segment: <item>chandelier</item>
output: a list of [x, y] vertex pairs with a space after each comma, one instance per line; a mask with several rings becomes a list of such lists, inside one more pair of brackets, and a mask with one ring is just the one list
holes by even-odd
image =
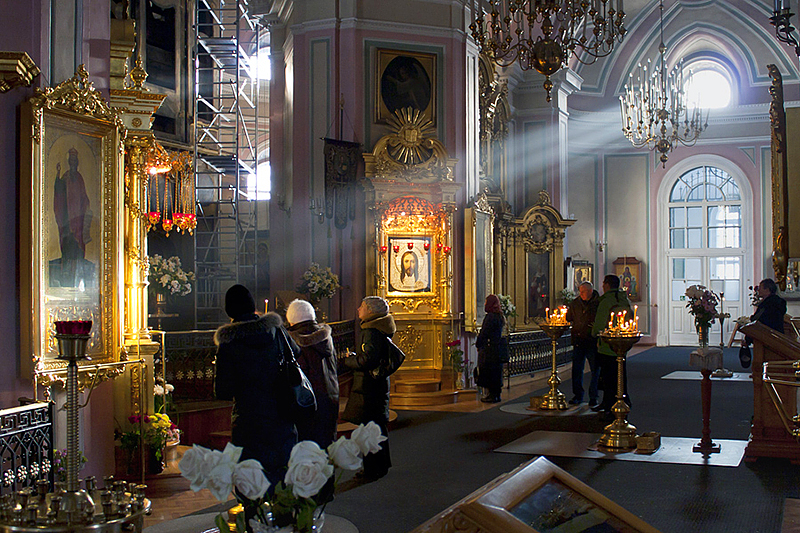
[[148, 176], [146, 184], [147, 211], [143, 216], [148, 231], [153, 230], [160, 225], [167, 235], [174, 229], [180, 233], [186, 230], [191, 235], [196, 226], [195, 201], [191, 154], [187, 152], [168, 152], [156, 141], [152, 145], [144, 166]]
[[789, 45], [794, 46], [796, 55], [800, 56], [800, 44], [794, 34], [795, 30], [791, 23], [791, 17], [795, 16], [790, 10], [789, 0], [774, 0], [774, 8], [773, 15], [770, 19], [771, 24], [775, 26], [777, 39], [781, 42]]
[[[668, 71], [665, 57], [666, 47], [664, 43], [663, 16], [663, 0], [659, 4], [660, 13], [660, 34], [659, 57], [655, 65], [651, 68], [649, 59], [646, 66], [638, 65], [638, 73], [634, 84], [632, 72], [620, 98], [623, 130], [624, 135], [637, 148], [646, 146], [660, 153], [660, 160], [664, 168], [669, 154], [679, 143], [685, 146], [693, 146], [702, 132], [707, 128], [708, 112], [703, 122], [703, 114], [698, 102], [693, 102], [691, 112], [687, 104], [683, 60], [679, 61], [675, 67]], [[692, 77], [690, 70], [688, 80], [691, 86]]]
[[475, 20], [470, 26], [473, 38], [482, 52], [500, 67], [508, 66], [517, 61], [523, 70], [534, 69], [545, 77], [544, 87], [547, 93], [547, 102], [551, 100], [552, 83], [550, 77], [563, 67], [572, 53], [583, 64], [592, 64], [599, 58], [610, 54], [616, 41], [622, 41], [626, 31], [623, 25], [624, 14], [622, 0], [616, 0], [617, 10], [613, 6], [615, 0], [488, 0], [489, 6], [484, 10], [485, 0], [478, 0]]

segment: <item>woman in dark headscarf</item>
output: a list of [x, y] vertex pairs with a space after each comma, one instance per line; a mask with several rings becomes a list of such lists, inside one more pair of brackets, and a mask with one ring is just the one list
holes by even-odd
[[[231, 417], [232, 443], [243, 448], [241, 459], [257, 459], [261, 464], [272, 486], [283, 480], [291, 449], [298, 440], [292, 415], [282, 411], [279, 405], [278, 384], [280, 352], [279, 347], [282, 318], [274, 312], [260, 316], [255, 313], [255, 301], [247, 288], [241, 285], [235, 285], [226, 292], [225, 309], [233, 322], [218, 328], [213, 339], [217, 346], [215, 386], [215, 392], [218, 399], [233, 400], [234, 404]], [[299, 351], [291, 340], [284, 348]]]
[[477, 385], [483, 387], [487, 393], [480, 399], [483, 403], [496, 403], [502, 401], [500, 396], [502, 387], [503, 362], [500, 353], [502, 338], [502, 333], [505, 322], [499, 299], [496, 295], [492, 294], [486, 297], [485, 308], [486, 313], [475, 344], [478, 350], [478, 374]]

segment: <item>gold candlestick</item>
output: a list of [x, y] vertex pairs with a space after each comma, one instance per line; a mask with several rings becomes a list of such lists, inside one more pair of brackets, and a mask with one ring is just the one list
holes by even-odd
[[626, 418], [630, 410], [624, 399], [624, 363], [627, 352], [641, 339], [641, 335], [637, 331], [629, 334], [612, 334], [608, 332], [604, 332], [599, 335], [611, 348], [617, 354], [617, 388], [616, 401], [612, 408], [615, 418], [613, 422], [605, 427], [603, 435], [598, 442], [600, 450], [617, 452], [630, 450], [636, 448], [636, 427], [628, 423]]
[[538, 324], [544, 333], [550, 337], [552, 344], [552, 361], [551, 374], [548, 380], [551, 389], [543, 396], [539, 408], [543, 410], [565, 410], [569, 408], [564, 394], [557, 389], [561, 381], [557, 372], [557, 340], [571, 327], [571, 323], [558, 323], [554, 324], [549, 321], [541, 320]]

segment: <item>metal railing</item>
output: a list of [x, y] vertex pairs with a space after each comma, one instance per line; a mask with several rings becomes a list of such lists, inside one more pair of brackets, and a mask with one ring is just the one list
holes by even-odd
[[0, 494], [6, 494], [28, 487], [36, 487], [37, 481], [46, 480], [52, 488], [55, 474], [54, 457], [54, 410], [52, 402], [38, 402], [18, 407], [0, 410], [0, 471], [2, 475], [2, 483], [0, 483]]
[[[537, 371], [548, 370], [552, 368], [552, 341], [543, 331], [531, 331], [527, 332], [511, 333], [509, 340], [509, 361], [505, 366], [506, 380], [510, 388], [510, 378], [527, 374], [531, 375]], [[563, 365], [572, 361], [571, 333], [567, 333], [558, 339], [557, 344], [556, 358], [557, 366]]]

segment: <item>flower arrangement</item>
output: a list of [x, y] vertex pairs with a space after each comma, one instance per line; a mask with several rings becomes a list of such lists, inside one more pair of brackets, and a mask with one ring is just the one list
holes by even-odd
[[[245, 525], [245, 512], [237, 515], [236, 532], [244, 533], [247, 525], [256, 533], [267, 533], [277, 527], [291, 526], [301, 533], [309, 533], [313, 530], [315, 513], [319, 503], [315, 499], [334, 474], [336, 468], [354, 471], [360, 469], [363, 463], [363, 455], [379, 451], [381, 442], [386, 439], [375, 422], [358, 425], [349, 438], [341, 437], [324, 450], [312, 441], [301, 441], [292, 448], [285, 478], [269, 493], [270, 483], [257, 460], [251, 459], [239, 461], [243, 449], [228, 443], [223, 451], [211, 450], [195, 445], [184, 454], [179, 466], [182, 476], [189, 479], [193, 492], [208, 488], [214, 497], [224, 502], [232, 491], [240, 504], [256, 516]], [[230, 529], [222, 515], [217, 515], [216, 523], [220, 531], [230, 533]]]
[[150, 266], [149, 269], [149, 281], [154, 286], [156, 291], [160, 291], [167, 292], [172, 295], [176, 294], [182, 296], [188, 295], [192, 289], [192, 283], [195, 279], [194, 273], [184, 271], [181, 267], [181, 262], [179, 257], [175, 256], [165, 259], [159, 255], [149, 257]]
[[698, 329], [702, 327], [708, 328], [713, 323], [718, 314], [716, 306], [720, 301], [714, 292], [701, 285], [692, 285], [686, 289], [685, 294], [688, 299], [686, 306], [691, 314], [695, 316], [695, 324]]
[[457, 339], [446, 343], [448, 350], [448, 358], [452, 366], [454, 372], [459, 373], [464, 370], [464, 353], [461, 347], [461, 339]]
[[[132, 453], [138, 448], [140, 441], [144, 442], [147, 446], [154, 450], [156, 459], [160, 461], [163, 456], [163, 450], [167, 441], [179, 439], [180, 431], [165, 413], [157, 413], [143, 416], [135, 415], [129, 416], [128, 421], [135, 426], [133, 430], [125, 432], [116, 432], [115, 439], [120, 441], [121, 448]], [[140, 434], [139, 424], [143, 422], [144, 426], [143, 433]]]
[[[53, 451], [53, 467], [55, 474], [55, 481], [67, 482], [66, 466], [67, 462], [67, 449], [58, 449]], [[78, 453], [79, 471], [83, 468], [84, 464], [89, 461], [79, 449]]]
[[304, 273], [301, 278], [301, 284], [296, 288], [300, 293], [308, 295], [309, 299], [312, 304], [316, 304], [323, 298], [331, 298], [340, 287], [338, 276], [331, 271], [330, 267], [323, 269], [319, 264], [314, 262]]
[[559, 293], [559, 299], [564, 303], [562, 304], [568, 305], [577, 298], [577, 294], [572, 290], [568, 288], [563, 288]]
[[173, 407], [171, 394], [174, 390], [174, 386], [166, 382], [162, 376], [155, 376], [154, 393], [154, 408], [157, 413], [165, 413]]
[[510, 317], [516, 317], [516, 307], [513, 303], [511, 296], [507, 295], [497, 294], [499, 301], [500, 299], [501, 310], [505, 318], [507, 319]]

